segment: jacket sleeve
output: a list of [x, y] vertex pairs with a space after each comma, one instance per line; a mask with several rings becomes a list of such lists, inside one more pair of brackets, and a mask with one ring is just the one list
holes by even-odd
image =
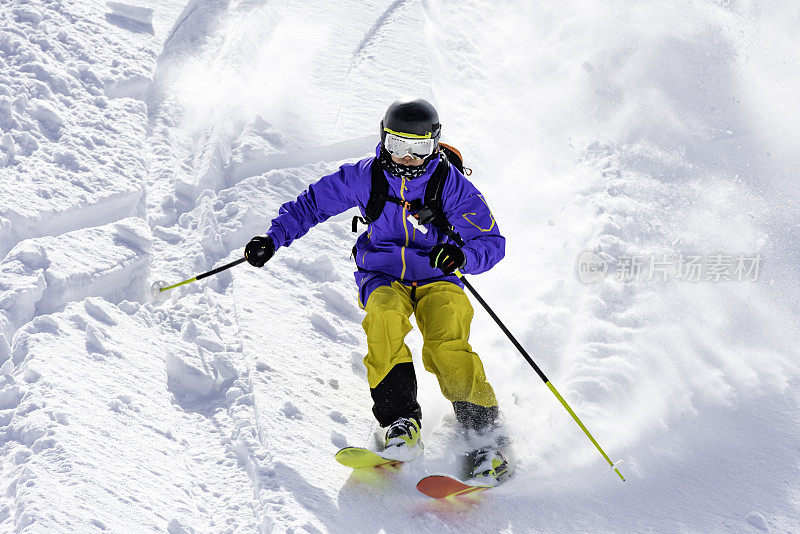
[[444, 202], [443, 207], [449, 222], [465, 242], [462, 250], [467, 261], [461, 271], [467, 274], [479, 274], [490, 269], [505, 256], [505, 238], [501, 235], [494, 217], [483, 196], [468, 179], [452, 168], [443, 194]]
[[355, 186], [359, 175], [359, 167], [354, 164], [341, 165], [338, 171], [325, 176], [311, 185], [293, 201], [287, 202], [280, 207], [278, 215], [272, 220], [270, 229], [267, 233], [273, 240], [277, 249], [282, 246], [289, 246], [294, 240], [303, 236], [315, 225], [358, 205]]

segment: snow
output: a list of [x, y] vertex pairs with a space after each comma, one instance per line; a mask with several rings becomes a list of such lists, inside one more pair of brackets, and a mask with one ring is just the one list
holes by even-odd
[[[797, 95], [798, 6], [788, 1], [620, 1], [611, 6], [581, 0], [528, 2], [381, 0], [320, 2], [14, 0], [0, 11], [0, 489], [0, 531], [7, 532], [707, 532], [800, 531], [800, 450], [797, 446], [800, 320]], [[425, 454], [397, 470], [353, 472], [332, 460], [341, 446], [374, 446], [381, 432], [373, 420], [364, 366], [365, 344], [352, 274], [350, 212], [333, 218], [277, 254], [262, 270], [243, 265], [168, 292], [164, 303], [152, 303], [148, 287], [155, 279], [175, 283], [239, 258], [249, 237], [264, 233], [280, 205], [341, 164], [373, 153], [385, 106], [405, 94], [429, 98], [441, 112], [445, 140], [459, 147], [509, 243], [504, 261], [471, 281], [518, 338], [627, 477], [623, 484], [477, 302], [471, 340], [497, 392], [514, 446], [516, 477], [480, 497], [437, 503], [416, 492], [415, 482], [425, 474], [454, 469], [460, 444], [454, 417], [434, 378], [417, 363]], [[625, 256], [761, 254], [758, 281], [616, 280], [611, 274]], [[579, 258], [607, 260], [605, 276], [588, 281], [579, 277]], [[406, 340], [418, 356], [422, 340], [415, 329]]]
[[122, 2], [108, 1], [107, 6], [110, 10], [110, 17], [114, 17], [127, 20], [133, 23], [146, 27], [152, 30], [152, 21], [154, 9], [135, 5]]

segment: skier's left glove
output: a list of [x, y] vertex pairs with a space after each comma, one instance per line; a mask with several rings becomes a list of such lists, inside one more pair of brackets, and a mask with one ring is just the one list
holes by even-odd
[[429, 254], [430, 266], [434, 268], [439, 268], [446, 274], [451, 274], [457, 269], [462, 269], [466, 261], [463, 251], [458, 246], [448, 243], [435, 245]]
[[263, 267], [268, 260], [275, 254], [275, 246], [271, 237], [267, 236], [254, 236], [246, 246], [245, 249], [244, 255], [248, 263], [256, 267]]

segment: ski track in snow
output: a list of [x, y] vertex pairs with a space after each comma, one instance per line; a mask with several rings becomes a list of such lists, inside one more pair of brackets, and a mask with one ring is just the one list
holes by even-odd
[[[673, 21], [658, 3], [616, 16], [580, 3], [493, 4], [479, 0], [292, 2], [190, 0], [110, 5], [94, 0], [78, 4], [15, 2], [0, 14], [0, 445], [3, 457], [0, 529], [7, 531], [314, 532], [687, 531], [796, 530], [797, 474], [796, 304], [766, 284], [579, 284], [573, 262], [582, 249], [617, 257], [626, 254], [765, 250], [784, 268], [773, 279], [778, 288], [791, 287], [793, 238], [782, 227], [797, 228], [796, 211], [774, 213], [783, 174], [770, 183], [759, 175], [779, 172], [784, 154], [750, 123], [746, 76], [762, 58], [745, 21], [767, 15], [751, 6], [705, 1], [691, 8], [692, 20]], [[147, 302], [149, 280], [179, 281], [237, 258], [250, 237], [263, 232], [281, 204], [339, 165], [374, 151], [377, 118], [400, 93], [433, 98], [447, 131], [468, 157], [509, 241], [508, 259], [475, 283], [510, 325], [629, 478], [625, 485], [607, 474], [595, 450], [482, 312], [477, 309], [472, 343], [482, 355], [509, 424], [519, 465], [516, 477], [483, 498], [444, 503], [424, 500], [413, 486], [423, 473], [455, 468], [454, 420], [432, 377], [418, 366], [426, 457], [397, 471], [353, 473], [332, 461], [341, 446], [370, 444], [377, 437], [361, 360], [365, 350], [348, 253], [353, 241], [346, 214], [318, 226], [259, 270], [244, 266], [175, 290], [160, 307]], [[508, 281], [527, 276], [530, 289], [509, 291]], [[422, 343], [415, 330], [407, 341], [416, 354]]]
[[370, 47], [376, 45], [376, 41], [379, 41], [379, 33], [391, 25], [391, 18], [398, 16], [401, 10], [408, 6], [414, 4], [406, 0], [396, 0], [377, 18], [375, 22], [361, 40], [353, 54], [352, 62], [353, 66], [369, 53]]

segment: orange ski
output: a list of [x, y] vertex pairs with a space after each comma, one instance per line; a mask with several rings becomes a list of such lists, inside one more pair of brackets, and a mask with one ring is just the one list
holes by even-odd
[[417, 489], [422, 493], [430, 497], [438, 499], [453, 496], [464, 495], [483, 491], [495, 487], [492, 485], [476, 484], [464, 482], [450, 475], [440, 475], [430, 475], [423, 478], [417, 483]]

